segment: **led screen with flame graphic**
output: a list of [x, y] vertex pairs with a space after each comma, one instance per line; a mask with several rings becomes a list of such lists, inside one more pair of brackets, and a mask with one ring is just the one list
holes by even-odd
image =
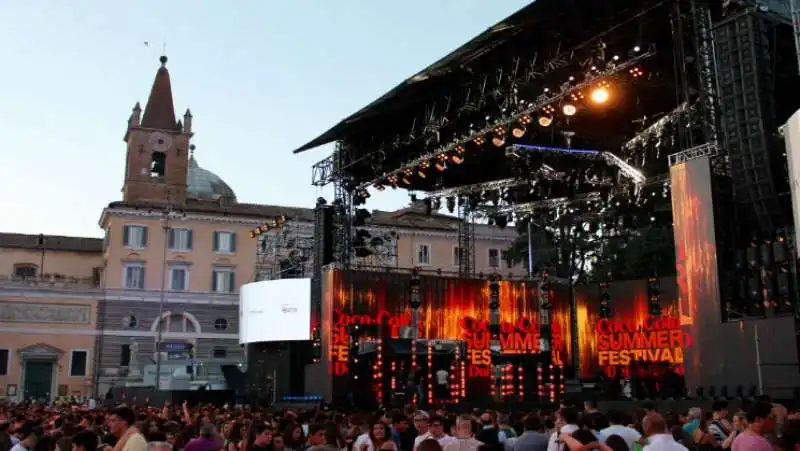
[[[721, 321], [720, 298], [718, 279], [717, 254], [710, 164], [708, 158], [700, 158], [672, 166], [670, 170], [672, 191], [673, 227], [675, 239], [679, 314], [685, 332], [690, 336], [699, 337], [704, 334], [703, 325], [712, 328]], [[700, 374], [701, 348], [697, 346], [687, 353], [686, 362], [687, 381], [693, 380], [692, 374]], [[710, 340], [703, 339], [704, 344]]]
[[603, 320], [600, 315], [600, 288], [595, 284], [575, 287], [581, 377], [588, 378], [596, 376], [601, 370], [610, 376], [616, 368], [626, 373], [631, 363], [635, 360], [666, 362], [680, 366], [683, 359], [683, 347], [691, 343], [691, 339], [683, 335], [680, 331], [677, 306], [677, 289], [674, 277], [660, 278], [661, 303], [661, 315], [654, 317], [648, 314], [647, 280], [610, 282], [608, 290], [611, 297], [612, 317]]
[[[383, 326], [389, 336], [398, 337], [411, 322], [410, 295], [410, 275], [404, 274], [332, 270], [325, 275], [323, 301], [323, 328], [330, 366], [339, 360], [340, 370], [330, 369], [334, 377], [347, 373], [346, 355], [334, 350], [334, 344], [346, 342], [349, 326], [355, 324]], [[485, 331], [489, 316], [489, 281], [423, 276], [421, 280], [420, 338], [462, 340], [475, 337], [474, 332]], [[612, 282], [609, 289], [612, 299], [614, 324], [623, 324], [630, 334], [642, 329], [672, 330], [677, 321], [677, 286], [674, 277], [660, 279], [662, 320], [657, 328], [648, 316], [647, 280]], [[500, 285], [500, 308], [503, 334], [506, 338], [505, 354], [538, 352], [537, 340], [524, 339], [526, 330], [536, 333], [539, 313], [537, 286], [519, 281], [502, 281]], [[598, 284], [576, 286], [574, 290], [576, 304], [581, 377], [594, 377], [600, 369], [607, 370], [610, 365], [608, 354], [603, 354], [603, 340], [620, 339], [621, 330], [611, 334], [602, 334], [598, 331], [600, 295]], [[552, 301], [553, 345], [558, 363], [571, 364], [571, 328], [567, 287], [553, 284]], [[646, 359], [666, 360], [682, 355], [682, 350], [675, 350], [675, 336], [666, 333], [666, 345], [660, 346], [660, 335], [640, 337], [633, 334], [631, 340], [645, 339], [651, 352], [641, 355]], [[467, 340], [469, 344], [485, 349], [489, 344], [484, 340]], [[682, 337], [682, 344], [692, 343], [688, 337]], [[670, 349], [668, 354], [659, 349]], [[656, 340], [655, 344], [646, 341]]]

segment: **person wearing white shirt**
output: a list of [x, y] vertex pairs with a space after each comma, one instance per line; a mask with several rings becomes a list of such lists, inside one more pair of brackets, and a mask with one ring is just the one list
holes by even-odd
[[442, 368], [437, 370], [435, 374], [436, 384], [436, 391], [435, 391], [437, 399], [445, 399], [449, 398], [449, 373], [446, 369]]
[[686, 447], [675, 441], [672, 435], [667, 429], [667, 424], [663, 417], [657, 413], [651, 413], [644, 418], [643, 425], [647, 438], [647, 444], [643, 447], [643, 451], [689, 451]]
[[613, 411], [609, 413], [609, 420], [610, 426], [599, 431], [601, 437], [606, 438], [615, 435], [620, 436], [626, 443], [629, 449], [633, 449], [633, 444], [641, 439], [641, 434], [635, 429], [624, 425], [625, 421], [625, 418], [623, 413], [619, 411]]
[[559, 437], [561, 433], [572, 434], [580, 428], [577, 426], [578, 418], [578, 413], [576, 409], [569, 407], [564, 407], [557, 412], [557, 426], [557, 430], [552, 433], [548, 442], [547, 451], [561, 451], [562, 445], [561, 441]]
[[420, 436], [415, 439], [414, 446], [414, 450], [417, 450], [420, 444], [423, 441], [427, 439], [435, 439], [440, 444], [443, 449], [447, 447], [447, 445], [458, 443], [458, 439], [444, 433], [444, 427], [443, 418], [435, 415], [429, 419], [429, 432]]

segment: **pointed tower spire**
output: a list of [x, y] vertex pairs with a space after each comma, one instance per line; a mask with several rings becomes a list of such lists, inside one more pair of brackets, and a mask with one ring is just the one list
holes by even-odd
[[144, 111], [141, 123], [141, 127], [164, 130], [176, 130], [176, 121], [170, 79], [166, 64], [168, 60], [163, 54], [160, 58], [161, 66], [158, 70], [154, 80], [147, 104]]
[[193, 133], [192, 132], [192, 115], [188, 107], [184, 115], [183, 126], [183, 132], [189, 134]]

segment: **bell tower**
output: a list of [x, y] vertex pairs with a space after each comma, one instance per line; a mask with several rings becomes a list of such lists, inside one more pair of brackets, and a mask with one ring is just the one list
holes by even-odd
[[[160, 56], [161, 65], [156, 74], [147, 103], [143, 112], [138, 102], [133, 109], [124, 138], [127, 148], [125, 179], [123, 189], [123, 202], [135, 204], [161, 204], [168, 203], [176, 206], [184, 204], [187, 196], [187, 172], [189, 156], [189, 143], [192, 136], [191, 122], [187, 125], [176, 119], [169, 73], [166, 67], [167, 56]], [[187, 110], [189, 121], [191, 117]]]

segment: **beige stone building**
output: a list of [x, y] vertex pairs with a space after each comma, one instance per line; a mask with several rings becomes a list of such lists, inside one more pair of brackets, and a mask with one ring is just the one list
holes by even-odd
[[[133, 108], [120, 150], [127, 153], [122, 200], [110, 203], [100, 214], [99, 227], [104, 231], [105, 239], [32, 235], [0, 234], [0, 396], [10, 398], [103, 394], [110, 387], [146, 378], [146, 369], [160, 357], [164, 362], [190, 354], [193, 360], [221, 365], [242, 363], [245, 355], [238, 343], [238, 286], [271, 274], [287, 259], [285, 242], [292, 242], [294, 259], [301, 250], [299, 266], [310, 267], [314, 215], [312, 209], [240, 203], [231, 187], [218, 176], [200, 167], [194, 154], [192, 114], [187, 110], [180, 121], [176, 118], [166, 57], [162, 57], [146, 106]], [[374, 212], [363, 229], [383, 238], [381, 254], [355, 258], [355, 266], [408, 268], [417, 267], [448, 273], [458, 271], [457, 219], [412, 207], [394, 212]], [[522, 274], [524, 269], [507, 267], [500, 255], [515, 240], [514, 230], [476, 225], [474, 245], [476, 273]], [[251, 230], [282, 216], [288, 220], [283, 232], [267, 233], [257, 238], [250, 237]]]

